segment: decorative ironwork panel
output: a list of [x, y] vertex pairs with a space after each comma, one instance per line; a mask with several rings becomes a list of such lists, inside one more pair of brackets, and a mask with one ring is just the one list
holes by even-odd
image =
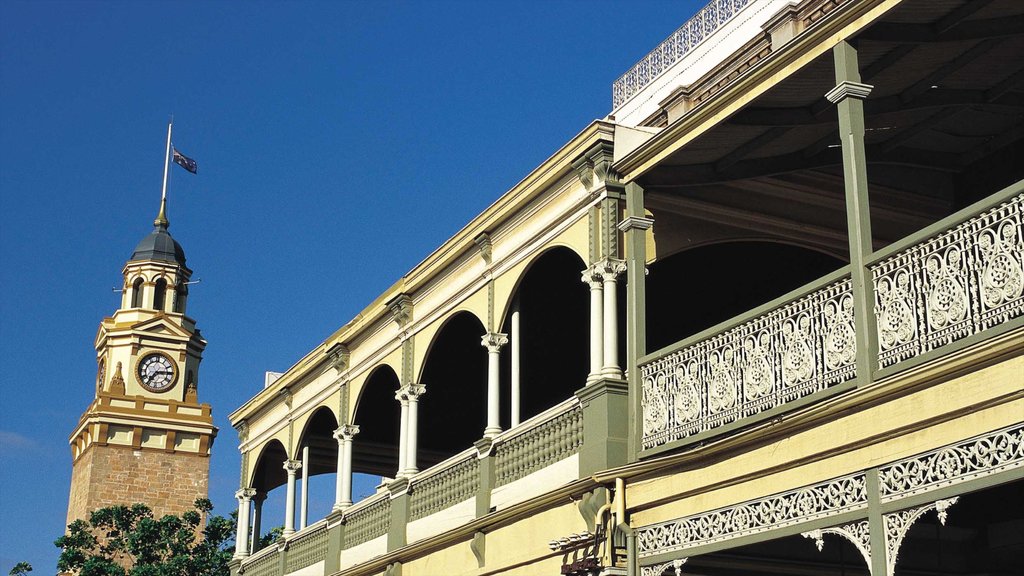
[[866, 508], [867, 502], [865, 475], [861, 473], [840, 478], [718, 510], [642, 527], [637, 530], [638, 555], [642, 558], [673, 551], [684, 550], [715, 542], [767, 531], [812, 520]]
[[880, 491], [881, 501], [886, 502], [1011, 469], [1024, 466], [1024, 423], [890, 464], [879, 469]]
[[326, 522], [306, 532], [298, 534], [295, 538], [289, 541], [288, 553], [286, 559], [286, 571], [290, 573], [317, 563], [325, 559], [328, 542], [328, 530]]
[[944, 500], [940, 500], [924, 506], [883, 515], [883, 522], [885, 531], [886, 557], [886, 570], [887, 576], [894, 576], [898, 555], [904, 539], [910, 528], [918, 519], [931, 510], [935, 510], [941, 524], [945, 526], [949, 508], [958, 502], [959, 496]]
[[344, 548], [348, 549], [388, 533], [391, 521], [390, 499], [384, 497], [366, 506], [362, 507], [345, 514], [346, 525], [344, 543]]
[[474, 497], [479, 487], [479, 464], [475, 453], [471, 453], [465, 459], [421, 480], [415, 480], [411, 487], [410, 508], [410, 516], [412, 520], [419, 519]]
[[936, 236], [871, 266], [875, 292], [875, 311], [878, 327], [879, 365], [885, 367], [992, 327], [1024, 313], [1024, 194]]
[[279, 554], [275, 548], [272, 552], [268, 552], [246, 559], [242, 564], [245, 576], [280, 576], [280, 565]]
[[642, 388], [642, 448], [649, 449], [756, 414], [853, 378], [855, 374], [856, 339], [853, 318], [853, 301], [850, 279], [844, 279], [733, 328], [641, 366]]
[[748, 4], [752, 0], [712, 0], [651, 52], [613, 83], [612, 91], [613, 109], [617, 108], [632, 96], [640, 91], [714, 32]]
[[583, 427], [582, 408], [578, 404], [571, 409], [540, 424], [530, 430], [504, 441], [497, 446], [495, 457], [496, 486], [502, 486], [577, 453], [583, 441]]

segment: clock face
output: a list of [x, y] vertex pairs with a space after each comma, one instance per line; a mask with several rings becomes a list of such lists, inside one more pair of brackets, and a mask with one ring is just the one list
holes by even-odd
[[173, 362], [165, 355], [158, 353], [154, 353], [144, 356], [138, 364], [137, 371], [139, 380], [143, 387], [154, 392], [161, 392], [170, 388], [174, 385], [176, 378], [176, 372]]

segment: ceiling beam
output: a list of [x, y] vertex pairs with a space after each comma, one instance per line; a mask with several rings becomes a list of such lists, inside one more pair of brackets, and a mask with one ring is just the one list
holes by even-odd
[[944, 33], [937, 32], [935, 26], [930, 24], [922, 24], [883, 22], [877, 24], [857, 36], [857, 41], [882, 42], [915, 45], [919, 44], [1007, 38], [1021, 34], [1024, 29], [1024, 16], [1013, 16], [965, 22]]
[[743, 159], [749, 154], [781, 137], [791, 129], [787, 127], [772, 127], [756, 137], [737, 147], [731, 152], [719, 160], [715, 164], [715, 171], [722, 172]]
[[900, 96], [901, 102], [908, 103], [933, 87], [940, 84], [942, 80], [995, 47], [1000, 42], [997, 40], [984, 40], [975, 45], [952, 60], [947, 62], [927, 75], [902, 93]]

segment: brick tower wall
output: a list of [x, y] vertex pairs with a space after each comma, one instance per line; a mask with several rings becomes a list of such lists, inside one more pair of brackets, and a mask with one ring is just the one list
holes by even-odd
[[150, 507], [157, 518], [167, 514], [179, 514], [192, 508], [195, 498], [208, 497], [209, 471], [209, 457], [180, 452], [170, 452], [109, 445], [95, 445], [88, 448], [73, 464], [70, 496], [67, 520], [69, 524], [76, 519], [86, 519], [93, 510], [112, 505], [142, 503]]

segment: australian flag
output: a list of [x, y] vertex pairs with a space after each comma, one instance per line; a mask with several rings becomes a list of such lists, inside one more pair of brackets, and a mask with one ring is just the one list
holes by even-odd
[[197, 165], [196, 161], [179, 152], [176, 148], [173, 148], [173, 161], [177, 164], [193, 174], [197, 174]]

